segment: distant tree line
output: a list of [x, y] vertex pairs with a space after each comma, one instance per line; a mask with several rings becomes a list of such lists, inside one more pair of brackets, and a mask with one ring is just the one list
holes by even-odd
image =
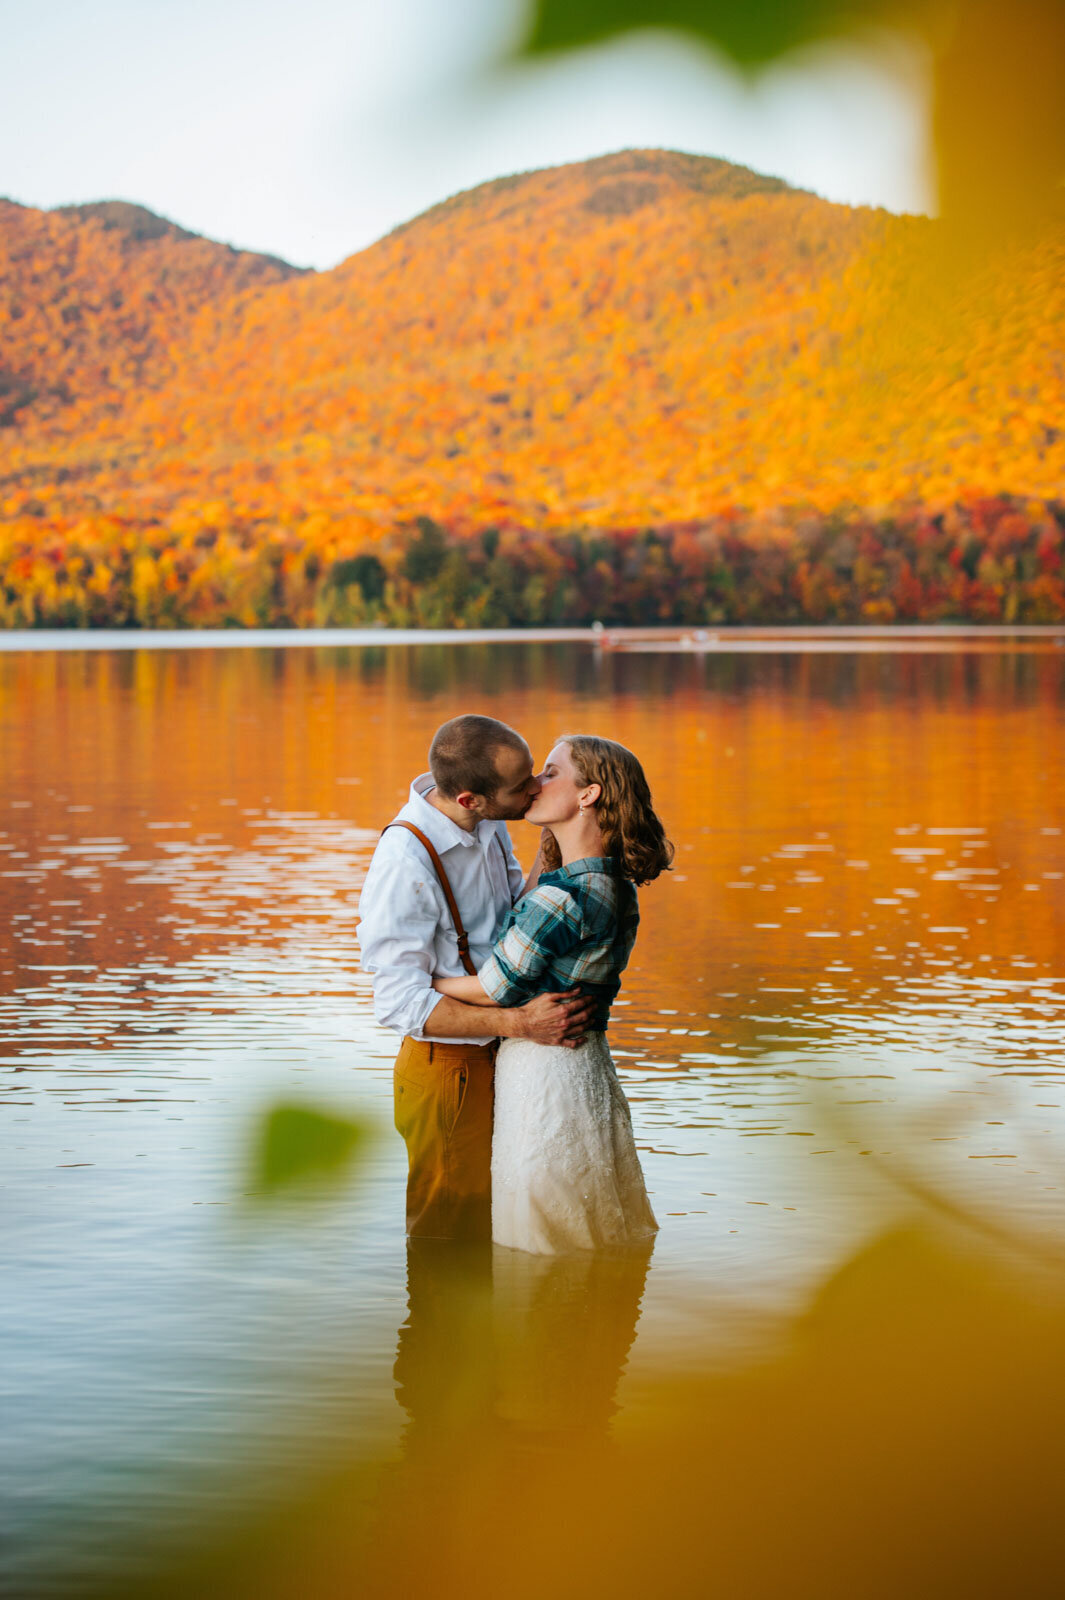
[[309, 531], [256, 523], [173, 529], [133, 524], [111, 515], [43, 531], [31, 515], [0, 525], [0, 627], [264, 627], [269, 626], [520, 627], [592, 624], [864, 623], [954, 621], [1044, 623], [1065, 622], [1065, 502], [1035, 502], [1004, 496], [957, 505], [935, 516], [920, 508], [877, 519], [864, 515], [730, 514], [669, 526], [545, 533], [514, 527], [491, 527], [470, 534], [424, 516], [351, 549], [326, 518]]

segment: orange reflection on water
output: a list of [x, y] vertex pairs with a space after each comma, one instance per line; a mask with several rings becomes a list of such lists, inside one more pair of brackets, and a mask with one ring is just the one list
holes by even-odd
[[[734, 1017], [744, 1005], [707, 1006], [704, 991], [746, 1001], [768, 982], [784, 1010], [789, 987], [803, 998], [830, 967], [847, 993], [880, 991], [916, 974], [1045, 979], [1060, 976], [1065, 927], [1065, 740], [1061, 739], [1065, 666], [1060, 653], [889, 657], [613, 657], [576, 646], [516, 645], [364, 650], [216, 651], [8, 655], [0, 659], [7, 809], [1, 846], [22, 853], [0, 884], [33, 923], [40, 959], [63, 954], [106, 968], [119, 949], [193, 949], [230, 937], [233, 904], [204, 905], [195, 862], [318, 818], [356, 829], [342, 893], [354, 900], [372, 838], [402, 800], [438, 722], [462, 708], [492, 711], [521, 728], [541, 757], [560, 730], [599, 730], [630, 744], [642, 757], [678, 852], [676, 872], [643, 895], [643, 929], [626, 987], [631, 1016], [675, 1007], [682, 1021], [713, 1010]], [[276, 928], [292, 908], [264, 894], [256, 905], [239, 896], [242, 927]], [[195, 936], [182, 927], [182, 883], [200, 900]], [[131, 874], [122, 861], [168, 861], [170, 870]], [[518, 850], [531, 856], [534, 839], [517, 827]], [[81, 910], [98, 920], [71, 934]]]
[[[351, 1373], [339, 1355], [323, 1422], [301, 1445], [264, 1454], [278, 1513], [145, 1593], [446, 1593], [547, 1588], [834, 1594], [1017, 1588], [1022, 1544], [1038, 1578], [1049, 1561], [1045, 1515], [1057, 1494], [1060, 1314], [1042, 1277], [1063, 1233], [1065, 658], [1007, 648], [946, 656], [611, 654], [580, 645], [0, 654], [0, 1058], [12, 1164], [47, 1231], [26, 1234], [25, 1280], [44, 1268], [98, 1313], [97, 1284], [121, 1285], [123, 1316], [95, 1322], [95, 1343], [68, 1313], [43, 1316], [14, 1356], [58, 1407], [97, 1390], [120, 1322], [139, 1328], [146, 1355], [121, 1356], [130, 1427], [180, 1430], [192, 1397], [215, 1389], [170, 1352], [172, 1310], [151, 1289], [166, 1239], [167, 1295], [194, 1295], [203, 1263], [183, 1254], [191, 1217], [221, 1219], [240, 1179], [218, 1131], [280, 1058], [286, 1084], [361, 1113], [386, 1095], [393, 1042], [374, 1027], [353, 937], [357, 888], [379, 830], [423, 767], [432, 729], [459, 710], [489, 711], [520, 727], [541, 756], [561, 731], [600, 731], [632, 745], [679, 851], [675, 871], [642, 893], [643, 924], [611, 1035], [661, 1228], [652, 1262], [626, 1271], [509, 1260], [443, 1274], [414, 1262], [403, 1290], [402, 1143], [392, 1134], [375, 1144], [354, 1215], [342, 1198], [261, 1283], [302, 1283], [279, 1341], [267, 1291], [226, 1324], [225, 1285], [255, 1279], [239, 1254], [212, 1279], [212, 1363], [249, 1341], [250, 1394], [266, 1352], [292, 1352], [280, 1384], [297, 1384], [315, 1319], [304, 1314], [311, 1285], [329, 1278], [343, 1307]], [[403, 1424], [396, 1451], [370, 1455], [338, 1434], [345, 1407], [380, 1402]], [[880, 1231], [887, 1213], [931, 1211], [950, 1243]], [[81, 1441], [66, 1414], [41, 1480]], [[114, 1544], [129, 1538], [121, 1495], [100, 1513]], [[157, 1351], [178, 1364], [172, 1395], [154, 1375]]]
[[[16, 994], [43, 988], [56, 1002], [50, 1042], [61, 1049], [75, 1012], [84, 1045], [113, 1051], [134, 1029], [184, 1035], [188, 1015], [168, 1000], [170, 965], [193, 962], [220, 1045], [251, 1005], [215, 959], [281, 951], [292, 983], [344, 985], [353, 1019], [370, 1019], [353, 933], [358, 887], [379, 829], [403, 800], [439, 722], [463, 709], [493, 712], [519, 727], [542, 756], [560, 731], [603, 731], [639, 752], [678, 852], [676, 870], [642, 893], [642, 929], [611, 1032], [649, 1151], [694, 1159], [689, 1180], [673, 1164], [664, 1209], [716, 1223], [727, 1188], [694, 1164], [721, 1161], [720, 1139], [787, 1139], [813, 1159], [851, 1148], [891, 1153], [910, 1137], [892, 1121], [910, 1104], [927, 1109], [930, 1087], [967, 1127], [923, 1136], [927, 1154], [952, 1164], [952, 1180], [1039, 1211], [1056, 1206], [1057, 1182], [1045, 1165], [1058, 1134], [1065, 1011], [1065, 740], [1061, 739], [1065, 660], [1060, 649], [959, 651], [951, 655], [632, 654], [517, 640], [511, 644], [319, 649], [160, 650], [0, 655], [6, 785], [0, 896], [12, 915], [0, 991], [0, 1039], [14, 1059], [34, 1048], [48, 1005], [35, 1012], [36, 1040]], [[276, 1016], [298, 1033], [307, 1019], [296, 992]], [[754, 1219], [730, 1213], [724, 1236], [744, 1238]], [[833, 1110], [816, 1087], [821, 1079], [841, 1085]], [[516, 827], [518, 852], [532, 856], [533, 830]], [[762, 1178], [742, 1203], [767, 1200]], [[799, 1195], [775, 1196], [792, 1213]]]

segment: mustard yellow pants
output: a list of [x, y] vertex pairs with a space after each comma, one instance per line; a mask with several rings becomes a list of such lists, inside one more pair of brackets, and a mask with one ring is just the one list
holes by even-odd
[[394, 1069], [395, 1125], [407, 1145], [409, 1169], [406, 1196], [406, 1228], [411, 1237], [476, 1240], [491, 1238], [491, 1160], [495, 1043], [483, 1045], [433, 1043], [406, 1037], [400, 1049]]

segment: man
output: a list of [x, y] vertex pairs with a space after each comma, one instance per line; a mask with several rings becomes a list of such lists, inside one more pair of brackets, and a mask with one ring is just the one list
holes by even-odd
[[407, 1231], [414, 1238], [489, 1239], [491, 1235], [491, 1137], [495, 1046], [500, 1036], [519, 1036], [554, 1045], [580, 1041], [593, 1005], [577, 993], [541, 995], [518, 1008], [484, 1008], [444, 997], [432, 988], [433, 975], [458, 976], [463, 970], [457, 933], [445, 890], [419, 832], [436, 850], [468, 938], [474, 970], [486, 960], [514, 900], [536, 879], [538, 861], [525, 883], [504, 823], [523, 817], [540, 788], [527, 743], [512, 728], [488, 716], [464, 715], [445, 723], [435, 734], [429, 753], [430, 772], [413, 781], [409, 800], [377, 845], [360, 899], [362, 969], [372, 976], [376, 1020], [403, 1035], [394, 1075], [395, 1123], [408, 1148]]

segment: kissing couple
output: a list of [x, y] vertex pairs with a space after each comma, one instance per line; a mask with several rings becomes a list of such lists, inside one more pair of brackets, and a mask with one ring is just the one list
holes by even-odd
[[[673, 857], [639, 761], [624, 745], [588, 734], [559, 738], [536, 776], [528, 744], [514, 729], [490, 717], [464, 714], [443, 724], [432, 739], [428, 772], [413, 782], [408, 802], [382, 833], [359, 902], [361, 964], [372, 980], [376, 1020], [404, 1037], [394, 1071], [395, 1122], [408, 1151], [407, 1232], [412, 1238], [480, 1239], [541, 1255], [647, 1242], [657, 1230], [633, 1138], [630, 1113], [604, 1034], [634, 942], [639, 915], [636, 889], [669, 868]], [[506, 823], [520, 818], [542, 829], [540, 848], [527, 878], [515, 856]]]

